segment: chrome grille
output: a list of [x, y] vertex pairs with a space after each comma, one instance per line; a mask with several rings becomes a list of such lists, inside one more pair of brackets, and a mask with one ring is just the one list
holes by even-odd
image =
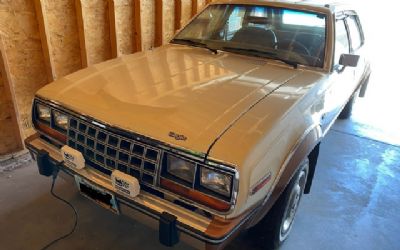
[[115, 169], [135, 177], [142, 183], [152, 186], [156, 184], [156, 177], [160, 165], [161, 151], [158, 149], [134, 140], [126, 138], [108, 131], [99, 127], [76, 118], [70, 118], [69, 122], [68, 137], [68, 145], [73, 148], [81, 152], [89, 166], [96, 168], [104, 173], [109, 174]]

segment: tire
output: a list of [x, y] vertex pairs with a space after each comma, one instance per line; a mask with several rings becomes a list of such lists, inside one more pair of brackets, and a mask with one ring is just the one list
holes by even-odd
[[356, 98], [356, 94], [354, 94], [348, 101], [343, 109], [337, 118], [342, 120], [349, 119], [350, 117], [352, 112], [353, 106], [354, 103]]
[[276, 249], [280, 247], [288, 237], [292, 228], [295, 216], [306, 184], [309, 168], [309, 161], [307, 159], [302, 162], [298, 171], [292, 179], [280, 197], [268, 213], [255, 227], [251, 229], [253, 234], [254, 233], [258, 235], [262, 234], [265, 249]]

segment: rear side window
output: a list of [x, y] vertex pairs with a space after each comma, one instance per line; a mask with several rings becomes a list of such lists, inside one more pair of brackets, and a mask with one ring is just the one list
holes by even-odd
[[350, 34], [351, 42], [351, 46], [353, 50], [356, 50], [361, 47], [363, 42], [362, 37], [362, 35], [360, 31], [360, 28], [357, 16], [352, 15], [354, 16], [350, 16], [347, 18], [347, 22]]

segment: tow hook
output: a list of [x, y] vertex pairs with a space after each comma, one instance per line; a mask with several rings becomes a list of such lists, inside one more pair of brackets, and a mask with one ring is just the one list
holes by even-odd
[[48, 152], [44, 150], [40, 150], [37, 155], [37, 162], [39, 173], [44, 176], [48, 177], [52, 175], [53, 171], [53, 167], [49, 160], [49, 154]]
[[177, 217], [167, 212], [163, 212], [160, 217], [159, 224], [159, 242], [164, 245], [168, 247], [171, 247], [175, 245], [179, 242], [179, 235], [177, 227]]

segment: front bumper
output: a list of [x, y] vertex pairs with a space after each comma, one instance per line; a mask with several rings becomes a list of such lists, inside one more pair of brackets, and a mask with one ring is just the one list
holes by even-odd
[[[129, 198], [122, 195], [117, 192], [112, 185], [110, 177], [88, 167], [80, 170], [71, 168], [63, 164], [63, 161], [60, 149], [48, 143], [37, 135], [34, 135], [25, 140], [25, 144], [31, 153], [32, 157], [38, 162], [39, 169], [43, 169], [44, 165], [51, 168], [58, 166], [64, 178], [77, 177], [81, 178], [93, 185], [113, 194], [117, 203], [119, 213], [124, 214], [159, 231], [160, 244], [168, 245], [168, 241], [173, 245], [175, 236], [179, 234], [179, 239], [199, 249], [221, 249], [237, 235], [246, 225], [254, 213], [247, 213], [234, 219], [227, 219], [220, 217], [214, 216], [210, 218], [199, 214], [184, 208], [173, 203], [150, 194], [143, 191], [135, 198]], [[41, 155], [46, 152], [45, 160]], [[176, 220], [171, 221], [171, 218], [176, 218]]]

